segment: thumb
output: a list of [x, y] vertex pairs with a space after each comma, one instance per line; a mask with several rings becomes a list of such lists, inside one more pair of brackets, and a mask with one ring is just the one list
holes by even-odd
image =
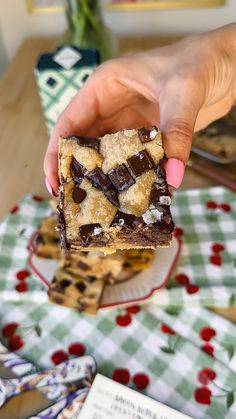
[[[163, 141], [165, 153], [167, 157], [166, 173], [167, 179], [167, 183], [177, 189], [181, 184], [184, 176], [185, 166], [188, 160], [191, 148], [193, 131], [199, 110], [198, 104], [194, 104], [188, 100], [182, 104], [177, 96], [174, 100], [172, 95], [172, 99], [160, 103], [160, 123], [163, 136]], [[171, 96], [167, 94], [167, 98]]]

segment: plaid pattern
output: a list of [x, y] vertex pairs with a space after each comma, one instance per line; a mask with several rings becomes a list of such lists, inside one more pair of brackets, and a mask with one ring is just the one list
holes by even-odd
[[[38, 280], [32, 276], [26, 280], [30, 285], [29, 292], [19, 293], [15, 290], [17, 270], [27, 269], [28, 245], [29, 239], [41, 217], [48, 215], [50, 210], [47, 202], [39, 202], [30, 196], [25, 197], [14, 211], [0, 224], [0, 276], [1, 306], [0, 327], [12, 321], [17, 321], [21, 326], [38, 325], [42, 331], [42, 336], [38, 337], [33, 327], [25, 336], [23, 330], [19, 332], [23, 336], [24, 346], [21, 351], [22, 355], [40, 367], [51, 366], [51, 354], [57, 350], [67, 351], [70, 343], [79, 342], [85, 345], [87, 354], [93, 355], [97, 362], [99, 372], [111, 378], [114, 369], [125, 368], [129, 370], [131, 379], [128, 385], [136, 388], [132, 380], [135, 374], [146, 374], [149, 379], [149, 384], [144, 391], [148, 395], [196, 418], [233, 419], [236, 415], [235, 391], [236, 371], [235, 341], [236, 327], [229, 322], [202, 308], [200, 304], [224, 306], [235, 303], [236, 293], [234, 263], [236, 202], [233, 194], [222, 188], [213, 188], [208, 190], [199, 190], [176, 193], [173, 207], [176, 224], [184, 229], [182, 254], [176, 271], [188, 274], [192, 284], [200, 286], [198, 293], [190, 294], [177, 284], [174, 275], [167, 290], [160, 291], [153, 303], [145, 304], [138, 313], [129, 315], [124, 308], [100, 312], [94, 317], [89, 317], [72, 310], [46, 303], [46, 294]], [[209, 264], [210, 248], [213, 242], [221, 242], [225, 247], [222, 268]], [[233, 207], [231, 212], [207, 210], [205, 206], [206, 201], [227, 202]], [[210, 367], [215, 373], [215, 378], [205, 385], [201, 384], [198, 377], [199, 372]], [[132, 317], [128, 327], [120, 327], [120, 319], [127, 315]], [[202, 350], [202, 347], [214, 354], [214, 358]], [[212, 334], [203, 333], [204, 328], [210, 328]]]
[[[100, 313], [95, 317], [86, 317], [68, 309], [46, 304], [17, 304], [3, 303], [1, 310], [3, 314], [1, 320], [1, 326], [16, 319], [22, 325], [37, 323], [42, 328], [42, 337], [38, 338], [33, 329], [25, 339], [25, 345], [21, 352], [24, 357], [42, 367], [51, 365], [50, 357], [57, 349], [67, 351], [70, 344], [76, 342], [84, 343], [86, 349], [86, 353], [94, 356], [98, 365], [98, 371], [111, 378], [115, 368], [127, 368], [131, 378], [129, 385], [136, 388], [132, 381], [135, 374], [145, 374], [150, 379], [149, 384], [144, 393], [195, 418], [212, 418], [216, 419], [229, 418], [234, 418], [236, 414], [236, 401], [227, 409], [227, 395], [235, 390], [236, 375], [233, 369], [233, 364], [235, 360], [231, 359], [232, 365], [223, 360], [221, 353], [218, 349], [223, 346], [226, 341], [221, 341], [227, 335], [235, 336], [236, 330], [234, 326], [214, 315], [208, 319], [208, 312], [200, 307], [197, 312], [185, 309], [171, 317], [153, 305], [143, 309], [138, 313], [132, 316], [132, 321], [128, 327], [120, 327], [117, 323], [117, 317], [124, 315], [125, 310], [114, 310]], [[197, 335], [197, 331], [204, 318], [204, 326], [209, 325], [208, 321], [213, 319], [217, 327], [217, 345], [215, 349], [215, 359], [199, 349], [200, 339]], [[210, 368], [216, 373], [216, 379], [207, 386], [212, 391], [211, 405], [203, 405], [197, 402], [194, 396], [196, 389], [203, 386], [198, 382], [198, 373], [204, 368]], [[163, 320], [168, 321], [175, 334], [170, 335], [162, 332], [161, 327]], [[194, 337], [189, 332], [192, 323], [194, 327]], [[186, 320], [191, 317], [190, 325], [186, 325]]]

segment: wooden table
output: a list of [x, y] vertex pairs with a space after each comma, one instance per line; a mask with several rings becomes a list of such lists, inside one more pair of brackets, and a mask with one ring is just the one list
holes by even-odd
[[[44, 155], [48, 141], [48, 137], [38, 95], [33, 71], [37, 57], [44, 52], [53, 51], [57, 44], [57, 39], [30, 39], [24, 42], [0, 82], [0, 125], [1, 129], [0, 144], [0, 168], [1, 190], [0, 218], [4, 216], [13, 205], [26, 193], [32, 193], [46, 197], [48, 196], [44, 185], [43, 164]], [[16, 398], [0, 410], [0, 419], [21, 419], [30, 415], [32, 407], [36, 410], [45, 404], [45, 397], [37, 393]], [[124, 38], [120, 40], [120, 49], [122, 55], [159, 46], [173, 42], [178, 38], [170, 37], [163, 38]], [[209, 179], [187, 168], [182, 188], [206, 187], [216, 184]], [[216, 309], [217, 313], [231, 320], [236, 322], [236, 309]], [[1, 369], [0, 375], [4, 373]]]

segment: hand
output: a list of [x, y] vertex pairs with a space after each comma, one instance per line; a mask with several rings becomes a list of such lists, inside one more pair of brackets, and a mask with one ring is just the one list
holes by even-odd
[[183, 178], [185, 165], [189, 156], [193, 132], [203, 128], [213, 121], [228, 113], [236, 99], [236, 25], [232, 24], [212, 32], [187, 38], [175, 44], [135, 55], [110, 61], [102, 65], [95, 71], [65, 110], [60, 117], [55, 127], [49, 143], [45, 158], [44, 168], [46, 177], [55, 193], [58, 189], [57, 160], [57, 145], [59, 136], [81, 135], [88, 136], [101, 136], [105, 133], [117, 131], [124, 128], [135, 128], [152, 125], [157, 125], [163, 133], [164, 147], [168, 160], [166, 169], [168, 184], [178, 188]]

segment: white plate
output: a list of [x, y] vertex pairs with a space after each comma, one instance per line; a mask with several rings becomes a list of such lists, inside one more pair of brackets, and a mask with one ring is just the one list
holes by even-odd
[[[158, 290], [166, 286], [175, 267], [181, 250], [181, 242], [174, 236], [172, 242], [169, 248], [160, 248], [156, 250], [154, 260], [149, 268], [127, 281], [111, 285], [106, 285], [100, 304], [100, 309], [110, 308], [116, 306], [129, 305], [150, 299]], [[33, 238], [31, 242], [29, 264], [32, 270], [38, 277], [44, 285], [48, 288], [55, 274], [55, 272], [58, 266], [58, 260], [40, 258], [34, 254]]]

